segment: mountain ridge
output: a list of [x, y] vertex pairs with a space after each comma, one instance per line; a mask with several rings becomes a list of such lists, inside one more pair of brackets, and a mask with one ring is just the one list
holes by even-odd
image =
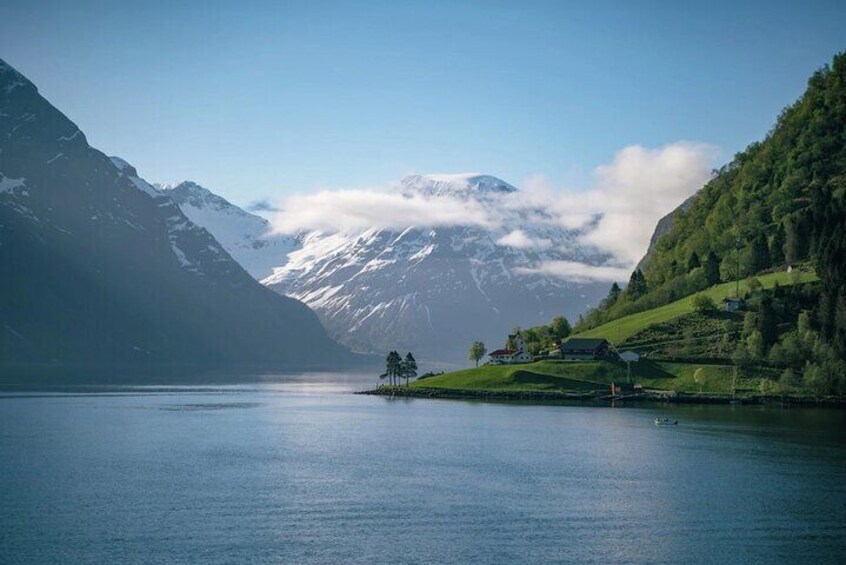
[[88, 145], [85, 135], [75, 124], [40, 95], [34, 85], [0, 59], [0, 187], [0, 267], [4, 274], [0, 283], [0, 369], [7, 372], [23, 365], [149, 366], [153, 364], [244, 365], [305, 368], [335, 366], [355, 360], [344, 348], [330, 341], [314, 314], [300, 302], [272, 293], [255, 282], [207, 230], [192, 223], [173, 200], [155, 190], [124, 160], [115, 161]]

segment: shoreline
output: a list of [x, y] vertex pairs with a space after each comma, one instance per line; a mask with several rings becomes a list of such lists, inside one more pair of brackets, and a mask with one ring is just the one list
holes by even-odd
[[535, 402], [540, 403], [587, 403], [612, 406], [618, 403], [639, 403], [723, 405], [832, 407], [839, 408], [846, 408], [846, 400], [837, 398], [827, 397], [818, 400], [810, 397], [753, 395], [734, 399], [731, 395], [711, 393], [688, 393], [676, 391], [654, 390], [647, 390], [641, 393], [626, 395], [611, 395], [604, 391], [577, 392], [557, 391], [507, 390], [474, 390], [395, 386], [384, 386], [374, 389], [359, 391], [354, 394], [408, 398], [422, 398], [437, 399]]

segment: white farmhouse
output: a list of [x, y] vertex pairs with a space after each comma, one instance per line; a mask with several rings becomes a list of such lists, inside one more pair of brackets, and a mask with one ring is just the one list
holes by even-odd
[[514, 349], [507, 348], [495, 350], [489, 354], [490, 359], [492, 364], [510, 364], [527, 363], [533, 361], [532, 356], [528, 351], [525, 341], [521, 335], [517, 334], [511, 334], [508, 341], [513, 345]]

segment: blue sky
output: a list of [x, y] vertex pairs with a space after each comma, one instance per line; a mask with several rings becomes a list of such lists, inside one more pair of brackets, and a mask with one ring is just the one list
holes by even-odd
[[0, 4], [0, 55], [35, 82], [43, 94], [86, 131], [91, 145], [131, 161], [150, 182], [193, 179], [241, 205], [263, 197], [280, 198], [293, 192], [382, 185], [410, 173], [476, 171], [491, 173], [515, 184], [542, 174], [555, 186], [589, 186], [592, 172], [627, 145], [657, 147], [686, 139], [719, 146], [724, 160], [767, 132], [781, 108], [802, 94], [808, 76], [846, 46], [846, 9], [841, 2], [711, 2], [690, 6], [683, 2], [610, 3], [592, 2], [316, 2], [159, 3], [47, 2], [31, 1]]

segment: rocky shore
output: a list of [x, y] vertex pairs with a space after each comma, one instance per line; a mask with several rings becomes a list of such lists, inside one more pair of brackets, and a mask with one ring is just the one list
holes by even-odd
[[471, 390], [417, 387], [395, 386], [382, 386], [375, 389], [361, 391], [356, 394], [396, 397], [503, 401], [536, 402], [540, 403], [571, 402], [602, 404], [631, 403], [640, 402], [678, 404], [726, 404], [790, 406], [794, 405], [846, 407], [844, 399], [833, 397], [820, 398], [773, 395], [753, 395], [736, 398], [726, 394], [696, 393], [649, 389], [636, 394], [622, 395], [609, 395], [607, 390], [582, 392], [517, 390]]

